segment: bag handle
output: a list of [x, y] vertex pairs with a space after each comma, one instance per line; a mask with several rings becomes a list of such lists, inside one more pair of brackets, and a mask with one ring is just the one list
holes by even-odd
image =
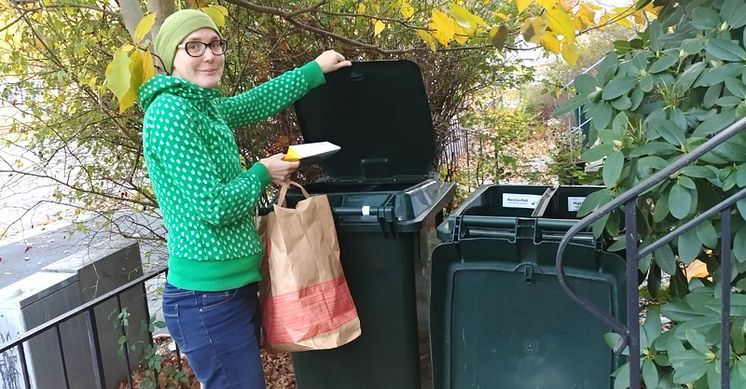
[[289, 186], [292, 185], [300, 189], [306, 199], [311, 197], [304, 187], [298, 183], [294, 181], [286, 181], [281, 186], [279, 195], [278, 200], [278, 205], [282, 207], [286, 207], [286, 197]]

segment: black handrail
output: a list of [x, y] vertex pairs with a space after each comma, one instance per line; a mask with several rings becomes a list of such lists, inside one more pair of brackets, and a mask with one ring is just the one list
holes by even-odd
[[[0, 345], [0, 355], [15, 348], [18, 352], [26, 389], [31, 389], [25, 352], [23, 344], [50, 329], [54, 328], [56, 333], [62, 360], [65, 387], [69, 388], [69, 373], [66, 365], [59, 325], [86, 312], [91, 321], [92, 330], [96, 332], [95, 308], [113, 298], [117, 298], [117, 307], [122, 310], [120, 295], [130, 289], [144, 285], [144, 282], [162, 274], [167, 270], [165, 266], [152, 272], [143, 275], [119, 287], [76, 308], [58, 316], [26, 332], [18, 338]], [[96, 360], [96, 366], [101, 387], [104, 387], [104, 375], [100, 342], [96, 333], [93, 334]], [[129, 388], [133, 388], [133, 383], [131, 378], [132, 370], [128, 355], [124, 355], [127, 361], [128, 373], [127, 380]], [[128, 347], [125, 341], [123, 346], [126, 354]], [[149, 318], [148, 308], [146, 304], [146, 314]]]
[[[653, 243], [640, 250], [637, 237], [637, 214], [636, 203], [639, 196], [668, 179], [675, 173], [746, 129], [746, 118], [742, 118], [714, 136], [709, 140], [662, 170], [642, 181], [613, 200], [595, 210], [570, 228], [560, 242], [555, 262], [559, 283], [567, 295], [575, 302], [607, 325], [615, 332], [622, 336], [622, 343], [615, 348], [617, 353], [629, 346], [630, 388], [640, 388], [639, 313], [638, 260], [645, 256], [721, 211], [723, 230], [722, 234], [723, 256], [722, 264], [723, 278], [731, 273], [730, 252], [730, 210], [736, 202], [746, 197], [746, 189], [742, 190]], [[624, 205], [625, 215], [626, 261], [627, 271], [627, 326], [606, 314], [588, 299], [578, 294], [567, 281], [563, 268], [563, 260], [566, 248], [577, 234], [588, 229], [595, 221]], [[723, 317], [722, 324], [723, 331], [722, 340], [724, 345], [729, 342], [730, 286], [728, 282], [724, 282], [722, 286]], [[729, 347], [722, 347], [721, 364], [722, 370], [721, 382], [722, 388], [729, 388]]]

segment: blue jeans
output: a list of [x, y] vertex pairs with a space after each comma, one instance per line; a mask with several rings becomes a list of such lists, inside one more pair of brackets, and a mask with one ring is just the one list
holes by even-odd
[[257, 295], [257, 284], [253, 283], [237, 289], [217, 292], [203, 292], [180, 289], [166, 282], [163, 297], [163, 312], [169, 332], [181, 350], [186, 356], [196, 376], [206, 389], [264, 389], [265, 385], [258, 343], [261, 319]]

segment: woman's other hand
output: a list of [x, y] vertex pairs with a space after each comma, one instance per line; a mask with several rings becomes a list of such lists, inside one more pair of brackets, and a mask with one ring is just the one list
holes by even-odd
[[333, 50], [325, 51], [315, 59], [324, 74], [329, 73], [344, 67], [351, 66], [351, 61], [345, 59], [343, 55]]
[[299, 162], [294, 162], [284, 161], [285, 154], [276, 154], [258, 161], [265, 166], [269, 172], [271, 177], [272, 183], [279, 186], [284, 182], [287, 182], [292, 174], [296, 171], [299, 165]]

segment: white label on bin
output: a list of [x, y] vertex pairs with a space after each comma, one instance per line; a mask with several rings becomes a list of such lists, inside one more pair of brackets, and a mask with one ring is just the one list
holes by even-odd
[[571, 212], [577, 212], [580, 208], [580, 207], [586, 198], [587, 197], [568, 197], [568, 211]]
[[362, 207], [361, 211], [363, 216], [369, 216], [370, 214], [370, 206], [362, 206]]
[[502, 203], [503, 208], [517, 208], [534, 209], [537, 205], [541, 198], [541, 195], [518, 194], [508, 193], [504, 193], [502, 197]]

